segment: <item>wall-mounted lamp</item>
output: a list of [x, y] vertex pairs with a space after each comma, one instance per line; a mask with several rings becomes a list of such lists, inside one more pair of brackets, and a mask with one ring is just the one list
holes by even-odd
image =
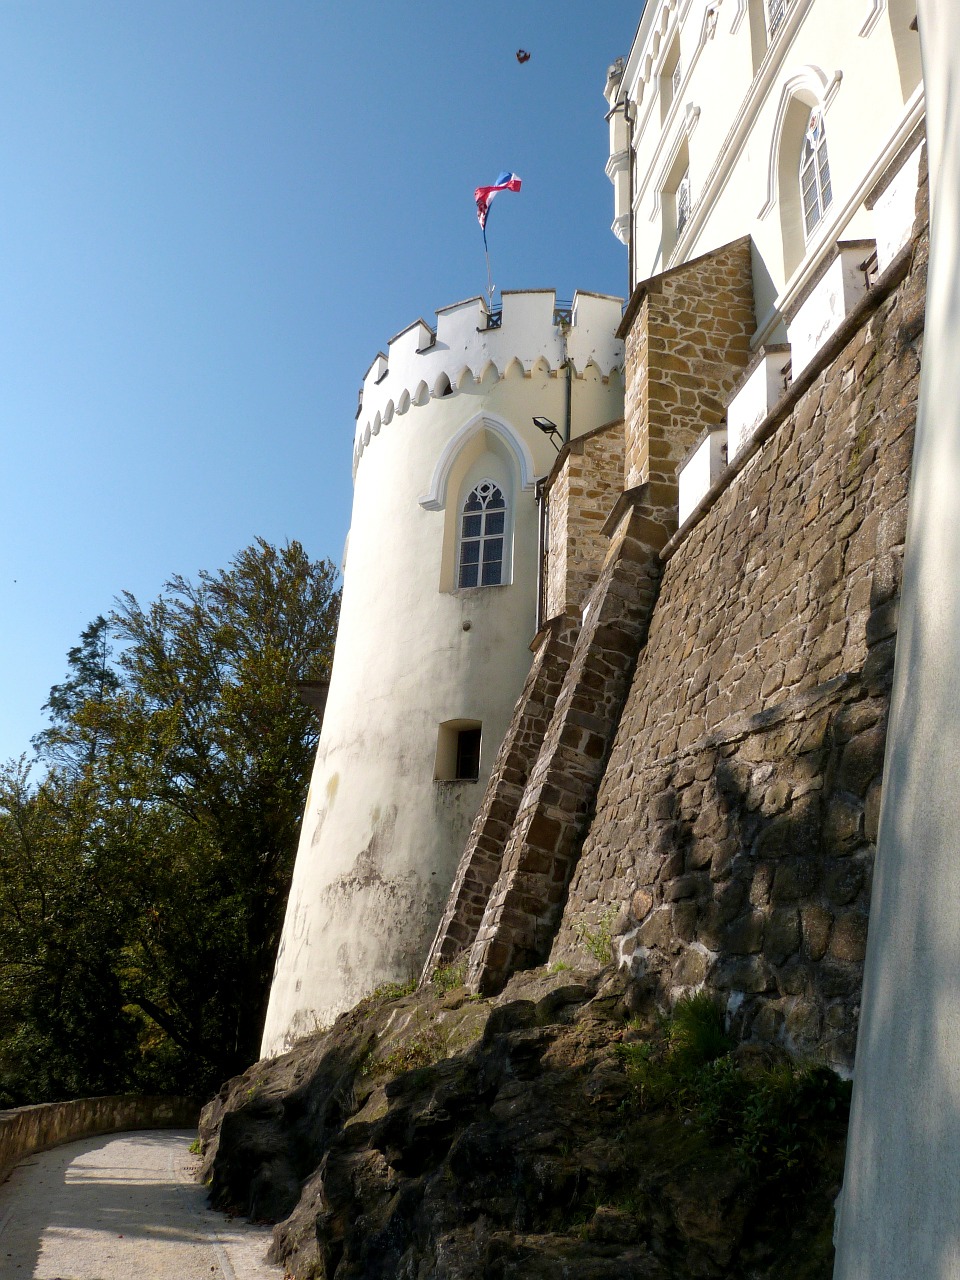
[[558, 454], [559, 454], [561, 446], [556, 443], [558, 439], [562, 444], [563, 438], [556, 424], [547, 418], [540, 416], [534, 416], [532, 420], [535, 426], [542, 432], [550, 438]]

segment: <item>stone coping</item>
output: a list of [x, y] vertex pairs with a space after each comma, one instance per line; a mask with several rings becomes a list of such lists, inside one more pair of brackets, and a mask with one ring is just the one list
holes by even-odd
[[197, 1126], [201, 1104], [198, 1100], [179, 1097], [123, 1095], [88, 1098], [33, 1105], [0, 1111], [0, 1182], [6, 1179], [19, 1162], [31, 1154], [86, 1137], [128, 1130], [175, 1128], [193, 1129]]
[[616, 501], [600, 531], [602, 536], [611, 537], [618, 527], [625, 513], [629, 510], [645, 501], [649, 490], [649, 482], [645, 482], [626, 490], [617, 496]]
[[624, 426], [624, 417], [620, 416], [580, 434], [563, 443], [550, 470], [542, 481], [545, 490], [549, 491], [559, 476], [567, 459], [578, 445], [614, 428]]
[[838, 356], [871, 314], [907, 276], [915, 247], [915, 238], [911, 238], [872, 287], [862, 297], [787, 390], [756, 431], [751, 439], [727, 466], [659, 554], [663, 562], [668, 561], [695, 526], [701, 521], [722, 494], [791, 413], [805, 393], [821, 374]]

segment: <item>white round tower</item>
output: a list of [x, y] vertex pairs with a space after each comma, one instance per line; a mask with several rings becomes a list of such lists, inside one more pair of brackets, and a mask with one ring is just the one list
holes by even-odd
[[353, 515], [344, 567], [343, 599], [328, 701], [308, 798], [264, 1033], [263, 1055], [277, 1054], [300, 1035], [326, 1024], [380, 984], [415, 977], [425, 959], [495, 756], [526, 676], [536, 622], [538, 527], [535, 485], [556, 460], [556, 446], [531, 420], [540, 415], [576, 437], [623, 416], [621, 299], [578, 292], [571, 307], [558, 307], [553, 291], [507, 292], [492, 314], [478, 297], [438, 311], [435, 331], [420, 319], [392, 339], [364, 377], [355, 439]]

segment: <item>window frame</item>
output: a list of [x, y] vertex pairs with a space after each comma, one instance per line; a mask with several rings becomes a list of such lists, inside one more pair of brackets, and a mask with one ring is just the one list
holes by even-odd
[[683, 82], [682, 62], [679, 35], [675, 34], [662, 64], [659, 76], [659, 89], [661, 124], [664, 123], [678, 97], [678, 91]]
[[482, 773], [483, 729], [481, 720], [459, 718], [442, 722], [438, 726], [437, 744], [434, 771], [434, 781], [439, 784], [464, 783], [477, 783]]
[[676, 218], [676, 234], [679, 239], [690, 220], [692, 209], [692, 200], [689, 164], [678, 182], [675, 194]]
[[[507, 565], [507, 541], [509, 510], [507, 498], [501, 486], [492, 478], [486, 477], [474, 484], [459, 508], [456, 553], [456, 590], [463, 590], [505, 585]], [[485, 579], [489, 568], [492, 576], [494, 564], [497, 566], [495, 578]], [[468, 549], [477, 553], [469, 559], [464, 558]], [[499, 555], [495, 554], [499, 542]], [[468, 580], [475, 575], [476, 581]]]
[[[811, 109], [801, 144], [798, 172], [801, 220], [805, 239], [809, 239], [821, 222], [832, 201], [832, 185], [826, 136], [822, 107], [816, 106]], [[814, 198], [808, 203], [810, 194]]]

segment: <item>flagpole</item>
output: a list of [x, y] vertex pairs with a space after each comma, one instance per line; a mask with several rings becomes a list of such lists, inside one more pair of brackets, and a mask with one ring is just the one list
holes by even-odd
[[488, 310], [492, 313], [493, 307], [494, 287], [492, 277], [489, 253], [486, 235], [485, 226], [482, 227], [487, 273]]
[[496, 183], [490, 186], [476, 188], [474, 195], [478, 219], [483, 235], [485, 256], [487, 271], [487, 294], [489, 312], [493, 311], [495, 287], [493, 281], [486, 232], [486, 222], [491, 202], [498, 192], [506, 190], [515, 192], [521, 189], [521, 179], [513, 172], [505, 171], [499, 175]]

